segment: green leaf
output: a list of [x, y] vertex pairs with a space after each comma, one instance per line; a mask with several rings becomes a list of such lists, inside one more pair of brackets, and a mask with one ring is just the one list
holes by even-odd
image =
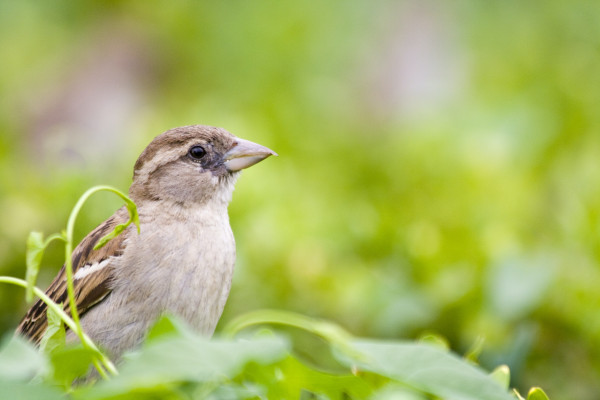
[[2, 399], [35, 400], [43, 399], [46, 400], [64, 400], [65, 398], [63, 393], [61, 393], [55, 388], [48, 385], [17, 382], [9, 382], [0, 380], [0, 394], [2, 395]]
[[150, 391], [171, 386], [178, 382], [198, 382], [217, 381], [226, 377], [232, 377], [240, 373], [248, 363], [252, 362], [261, 365], [273, 363], [288, 355], [288, 343], [279, 338], [274, 338], [255, 340], [211, 340], [193, 333], [188, 327], [174, 335], [164, 333], [170, 329], [162, 330], [168, 323], [164, 322], [159, 324], [157, 330], [162, 331], [162, 335], [154, 333], [153, 338], [141, 350], [126, 355], [124, 364], [119, 369], [119, 375], [108, 381], [100, 382], [91, 389], [81, 388], [77, 394], [87, 399], [98, 399], [111, 396], [117, 396], [136, 391]]
[[364, 359], [349, 359], [347, 355], [338, 354], [340, 361], [345, 363], [350, 367], [383, 375], [424, 392], [449, 400], [513, 400], [508, 392], [482, 370], [476, 367], [452, 354], [429, 345], [421, 344], [390, 342], [371, 340], [358, 340], [353, 343], [356, 349], [364, 354]]
[[429, 333], [422, 335], [419, 339], [420, 342], [434, 346], [435, 346], [442, 350], [449, 350], [450, 348], [448, 341], [443, 337], [440, 335], [433, 333]]
[[53, 367], [52, 372], [52, 380], [66, 388], [70, 388], [74, 380], [83, 376], [91, 372], [92, 363], [95, 353], [88, 348], [84, 347], [80, 344], [58, 348], [50, 354], [50, 361]]
[[45, 331], [40, 343], [40, 351], [45, 354], [51, 354], [58, 349], [63, 348], [66, 343], [66, 334], [62, 319], [60, 317], [51, 307], [47, 307], [47, 315], [48, 325], [46, 331]]
[[96, 250], [102, 247], [108, 243], [111, 240], [116, 237], [124, 231], [131, 223], [131, 220], [126, 223], [117, 225], [113, 230], [113, 231], [104, 236], [100, 239], [98, 241], [94, 246], [94, 250]]
[[48, 371], [49, 367], [47, 359], [30, 343], [20, 336], [15, 336], [11, 335], [4, 338], [4, 342], [0, 351], [0, 380], [21, 381], [27, 381], [37, 375], [43, 375]]
[[385, 386], [375, 393], [370, 399], [373, 400], [425, 400], [424, 396], [416, 392], [405, 387], [401, 386], [396, 383], [392, 383]]
[[326, 373], [309, 367], [294, 357], [289, 356], [275, 364], [267, 366], [260, 366], [253, 363], [248, 365], [239, 379], [245, 382], [254, 382], [264, 385], [268, 391], [266, 398], [283, 399], [297, 398], [303, 389], [313, 393], [326, 396], [332, 399], [366, 399], [373, 392], [373, 387], [377, 387], [390, 380], [382, 381], [380, 377], [373, 374], [361, 374], [361, 376], [355, 376], [348, 373], [344, 375]]
[[197, 393], [201, 395], [192, 397], [195, 398], [201, 399], [205, 398], [211, 400], [233, 399], [237, 400], [250, 399], [267, 399], [266, 389], [262, 386], [245, 382], [243, 385], [240, 385], [232, 383], [228, 383], [220, 384], [209, 393]]
[[195, 333], [189, 331], [189, 328], [180, 320], [177, 317], [169, 315], [163, 315], [154, 325], [149, 331], [146, 337], [144, 344], [145, 346], [149, 344], [167, 337], [179, 335], [180, 336], [184, 336], [188, 335], [195, 336]]
[[26, 280], [28, 284], [26, 291], [26, 301], [29, 302], [33, 300], [33, 288], [35, 285], [39, 271], [45, 248], [42, 232], [35, 232], [30, 232], [26, 242]]
[[130, 216], [129, 220], [126, 223], [117, 225], [113, 231], [103, 237], [98, 241], [94, 247], [94, 250], [97, 250], [105, 245], [120, 234], [132, 223], [136, 224], [138, 235], [140, 231], [140, 227], [139, 216], [135, 203], [127, 197], [119, 193], [119, 195], [126, 203], [126, 208], [128, 209]]
[[501, 365], [496, 368], [490, 375], [492, 378], [506, 389], [508, 389], [510, 384], [510, 371], [509, 367], [505, 365]]
[[26, 244], [26, 280], [28, 284], [26, 288], [26, 301], [30, 302], [33, 298], [33, 288], [36, 282], [44, 252], [50, 243], [54, 240], [65, 240], [65, 236], [61, 234], [53, 234], [44, 241], [42, 232], [34, 232], [29, 233]]
[[546, 394], [542, 389], [538, 387], [533, 387], [535, 388], [530, 389], [529, 394], [528, 392], [527, 400], [549, 400], [549, 398]]

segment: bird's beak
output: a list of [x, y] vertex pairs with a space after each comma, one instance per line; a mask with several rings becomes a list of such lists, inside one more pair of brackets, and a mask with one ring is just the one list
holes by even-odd
[[229, 172], [235, 172], [249, 167], [259, 162], [272, 155], [277, 156], [275, 152], [266, 147], [253, 142], [238, 138], [237, 137], [234, 146], [228, 150], [223, 157], [225, 166]]

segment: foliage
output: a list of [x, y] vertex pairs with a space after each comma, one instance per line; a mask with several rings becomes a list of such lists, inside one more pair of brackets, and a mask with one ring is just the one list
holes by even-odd
[[[91, 360], [90, 354], [81, 347], [63, 347], [55, 349], [47, 355], [39, 352], [19, 337], [7, 338], [0, 351], [0, 392], [4, 395], [19, 393], [21, 399], [35, 399], [41, 392], [59, 398], [59, 386], [74, 399], [200, 399], [257, 399], [261, 398], [378, 399], [404, 398], [410, 399], [487, 400], [509, 400], [514, 399], [498, 381], [479, 368], [451, 354], [447, 350], [431, 344], [353, 339], [339, 347], [339, 343], [330, 343], [335, 349], [334, 354], [344, 372], [335, 374], [306, 366], [297, 356], [290, 352], [289, 341], [284, 336], [262, 332], [236, 339], [228, 338], [216, 338], [209, 340], [196, 334], [179, 321], [164, 316], [152, 329], [142, 349], [126, 356], [117, 376], [101, 382], [82, 384], [72, 387], [66, 381], [88, 373]], [[527, 400], [541, 398], [537, 390], [530, 393]], [[288, 319], [298, 317], [289, 313]], [[271, 315], [264, 321], [273, 321]], [[317, 325], [323, 322], [311, 321]]]
[[[72, 259], [74, 222], [84, 203], [94, 193], [105, 190], [115, 193], [125, 201], [130, 214], [130, 220], [99, 240], [103, 245], [119, 234], [131, 223], [139, 224], [137, 208], [129, 198], [113, 188], [100, 186], [89, 189], [83, 194], [72, 211], [64, 234], [51, 236], [47, 241], [38, 233], [29, 234], [26, 281], [8, 277], [0, 277], [0, 282], [11, 283], [25, 287], [27, 294], [36, 293], [47, 305], [48, 325], [38, 350], [20, 336], [7, 337], [0, 353], [0, 389], [2, 394], [25, 399], [34, 399], [44, 390], [48, 390], [51, 398], [59, 393], [53, 388], [60, 387], [74, 399], [161, 398], [290, 398], [294, 397], [347, 398], [387, 397], [412, 392], [420, 398], [442, 398], [450, 400], [511, 400], [508, 393], [509, 375], [507, 367], [499, 368], [489, 376], [474, 366], [449, 354], [447, 348], [439, 345], [440, 339], [431, 337], [422, 343], [400, 343], [356, 339], [336, 325], [287, 312], [275, 311], [258, 311], [237, 317], [223, 332], [229, 339], [209, 340], [196, 334], [182, 323], [166, 316], [160, 319], [150, 331], [142, 349], [127, 355], [119, 374], [109, 359], [89, 338], [82, 329], [76, 307], [70, 307], [72, 319], [62, 310], [63, 306], [56, 303], [34, 285], [45, 247], [56, 237], [64, 240], [66, 251], [67, 284], [70, 300], [74, 305]], [[250, 326], [266, 323], [278, 324], [302, 329], [325, 339], [334, 351], [334, 356], [345, 371], [346, 375], [332, 375], [305, 366], [291, 355], [286, 339], [275, 336], [236, 340], [231, 338]], [[80, 344], [66, 343], [64, 324], [78, 334]], [[91, 365], [104, 380], [95, 386]], [[540, 393], [531, 392], [529, 398], [535, 399]], [[107, 371], [114, 376], [110, 380]]]
[[139, 218], [136, 206], [132, 200], [116, 189], [106, 186], [96, 186], [86, 191], [75, 205], [69, 217], [66, 231], [62, 234], [51, 235], [45, 242], [41, 233], [37, 232], [30, 233], [27, 243], [28, 251], [26, 257], [27, 261], [26, 282], [11, 277], [0, 277], [0, 282], [11, 283], [26, 287], [26, 297], [29, 301], [34, 291], [48, 306], [48, 327], [41, 342], [42, 349], [51, 350], [63, 344], [65, 339], [64, 334], [63, 322], [68, 325], [71, 330], [76, 333], [87, 353], [92, 355], [91, 360], [100, 375], [106, 377], [106, 371], [116, 373], [114, 366], [107, 357], [103, 354], [83, 331], [80, 324], [77, 307], [69, 307], [72, 319], [63, 311], [62, 306], [57, 305], [40, 290], [34, 286], [36, 281], [45, 248], [55, 239], [62, 239], [65, 244], [65, 265], [69, 304], [76, 304], [73, 283], [73, 276], [72, 253], [74, 248], [73, 241], [73, 232], [76, 219], [85, 201], [93, 194], [102, 191], [106, 191], [114, 193], [126, 202], [126, 207], [130, 216], [129, 220], [124, 224], [117, 225], [114, 230], [98, 240], [94, 248], [99, 248], [122, 232], [129, 224], [134, 223], [139, 231]]

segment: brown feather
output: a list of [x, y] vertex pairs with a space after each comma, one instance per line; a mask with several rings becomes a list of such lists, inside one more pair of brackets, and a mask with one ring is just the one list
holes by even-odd
[[[122, 253], [125, 239], [133, 230], [128, 229], [98, 250], [92, 250], [100, 238], [111, 232], [119, 224], [126, 223], [128, 219], [128, 210], [123, 207], [118, 210], [108, 219], [87, 235], [75, 249], [72, 256], [74, 276], [81, 268], [101, 262], [111, 257], [119, 257]], [[81, 278], [74, 280], [75, 297], [76, 303], [80, 316], [104, 299], [111, 291], [110, 285], [114, 264], [109, 262], [108, 265]], [[34, 342], [39, 343], [47, 326], [46, 305], [42, 300], [37, 300], [27, 313], [17, 328], [17, 333], [24, 335]], [[65, 265], [60, 271], [45, 293], [57, 303], [63, 303], [65, 311], [70, 312], [67, 289]]]

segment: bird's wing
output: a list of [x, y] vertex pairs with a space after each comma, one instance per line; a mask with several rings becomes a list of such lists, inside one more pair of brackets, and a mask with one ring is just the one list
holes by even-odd
[[[128, 222], [128, 210], [124, 207], [118, 210], [108, 219], [87, 235], [75, 249], [72, 256], [75, 300], [80, 316], [105, 298], [111, 291], [111, 281], [114, 265], [114, 260], [122, 254], [125, 238], [136, 230], [128, 229], [96, 251], [93, 248], [100, 238], [113, 231], [116, 226]], [[17, 332], [29, 338], [35, 343], [39, 343], [47, 326], [46, 304], [39, 299], [29, 310], [17, 328]], [[68, 298], [65, 266], [64, 265], [45, 293], [56, 303], [63, 303], [65, 311], [70, 314], [70, 307]]]

